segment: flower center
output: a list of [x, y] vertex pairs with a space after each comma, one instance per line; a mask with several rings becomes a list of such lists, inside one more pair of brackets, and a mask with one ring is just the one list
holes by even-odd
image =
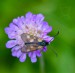
[[21, 37], [24, 42], [25, 43], [35, 42], [33, 43], [35, 44], [24, 44], [24, 45], [21, 49], [21, 51], [25, 53], [37, 50], [40, 49], [38, 50], [42, 50], [43, 46], [41, 46], [35, 43], [43, 41], [42, 40], [42, 38], [39, 38], [35, 36], [25, 33], [24, 32], [21, 36]]

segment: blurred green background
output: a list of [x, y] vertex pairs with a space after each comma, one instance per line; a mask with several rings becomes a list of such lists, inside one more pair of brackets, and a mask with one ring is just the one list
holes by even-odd
[[[75, 73], [75, 0], [0, 0], [0, 73]], [[4, 31], [4, 28], [8, 26], [10, 22], [12, 22], [13, 19], [19, 16], [25, 15], [28, 11], [29, 11], [35, 14], [41, 13], [45, 16], [45, 20], [53, 27], [53, 31], [50, 33], [48, 34], [52, 36], [56, 34], [59, 29], [60, 34], [55, 38], [55, 39], [48, 47], [48, 48], [47, 52], [43, 53], [43, 59], [39, 58], [38, 57], [38, 61], [35, 63], [31, 63], [29, 58], [27, 57], [26, 61], [24, 63], [18, 62], [20, 61], [16, 58], [11, 56], [11, 52], [10, 49], [6, 49], [5, 44], [9, 39], [8, 38]], [[58, 54], [57, 58], [50, 48], [52, 48], [56, 50]]]

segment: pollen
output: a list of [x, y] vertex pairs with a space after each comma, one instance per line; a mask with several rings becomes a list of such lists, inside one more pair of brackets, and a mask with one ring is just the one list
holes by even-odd
[[38, 38], [38, 42], [41, 42], [43, 39], [42, 38]]
[[30, 49], [27, 49], [27, 52], [30, 52]]
[[32, 45], [30, 48], [34, 48]]
[[30, 39], [30, 42], [34, 42], [34, 39]]
[[27, 36], [28, 40], [30, 37], [28, 34]]

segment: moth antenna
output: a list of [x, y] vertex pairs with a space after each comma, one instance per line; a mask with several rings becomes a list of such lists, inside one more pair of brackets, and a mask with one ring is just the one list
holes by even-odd
[[[56, 34], [57, 35], [52, 36], [55, 37], [59, 34], [59, 30]], [[55, 38], [53, 38], [48, 42], [50, 42]]]
[[57, 51], [51, 47], [50, 49], [53, 51], [57, 58], [58, 55]]
[[[56, 53], [56, 49], [55, 51], [51, 46], [51, 49], [54, 53], [57, 57], [58, 56], [57, 51]], [[57, 35], [52, 36], [55, 37], [59, 34], [59, 30], [56, 34]], [[48, 42], [50, 42], [55, 38], [53, 38]]]
[[56, 35], [53, 36], [55, 37], [59, 34], [59, 30], [56, 34]]

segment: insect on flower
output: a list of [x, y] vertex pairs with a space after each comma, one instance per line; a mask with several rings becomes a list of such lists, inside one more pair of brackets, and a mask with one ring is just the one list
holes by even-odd
[[24, 16], [23, 16], [13, 19], [13, 20], [9, 25], [9, 27], [7, 27], [6, 26], [5, 31], [8, 36], [10, 40], [6, 43], [6, 47], [9, 48], [11, 48], [12, 56], [19, 58], [20, 62], [24, 62], [26, 60], [26, 56], [27, 54], [30, 58], [32, 63], [37, 61], [37, 57], [41, 57], [42, 56], [41, 52], [46, 52], [47, 48], [46, 46], [50, 44], [54, 39], [54, 37], [53, 37], [46, 35], [52, 31], [52, 27], [48, 25], [49, 24], [45, 21], [44, 20], [44, 16], [41, 14], [33, 14], [30, 12], [29, 12]]
[[[45, 46], [49, 45], [49, 43], [53, 38], [48, 42], [44, 40], [43, 40], [39, 42], [26, 42], [25, 45], [28, 45], [29, 47], [29, 45], [36, 47], [34, 50], [34, 51], [37, 50], [38, 50], [37, 47], [38, 46], [44, 47]], [[59, 30], [56, 35], [53, 37], [55, 37], [59, 34]], [[33, 51], [32, 48], [30, 51]], [[26, 52], [28, 51], [26, 50], [25, 50]], [[34, 45], [35, 45], [36, 46], [34, 46]]]
[[[27, 46], [28, 45], [29, 46], [30, 45], [34, 47], [37, 47], [33, 50], [31, 48], [29, 52], [32, 51], [39, 50], [37, 48], [38, 45], [39, 46], [43, 47], [49, 45], [51, 43], [49, 43], [53, 38], [48, 42], [44, 40], [43, 40], [39, 42], [26, 42], [25, 45]], [[55, 37], [59, 34], [59, 30], [56, 35], [53, 37]], [[53, 52], [57, 55], [56, 51], [54, 49]], [[26, 49], [25, 52], [27, 52]], [[24, 49], [25, 49], [25, 48], [24, 47]], [[42, 49], [41, 50], [42, 52]]]

